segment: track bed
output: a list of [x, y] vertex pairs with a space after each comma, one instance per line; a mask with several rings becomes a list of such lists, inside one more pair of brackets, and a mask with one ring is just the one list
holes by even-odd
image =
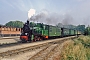
[[[37, 56], [38, 55], [39, 56], [38, 54], [41, 54], [42, 55], [42, 53], [41, 52], [44, 52], [44, 51], [48, 53], [45, 53], [45, 56], [43, 56], [44, 57], [44, 59], [48, 59], [47, 57], [49, 57], [49, 54], [51, 54], [51, 53], [56, 47], [58, 47], [58, 44], [60, 44], [60, 42], [62, 42], [62, 41], [66, 41], [67, 39], [75, 38], [75, 36], [72, 36], [72, 37], [60, 38], [60, 39], [54, 39], [55, 40], [41, 41], [41, 42], [34, 42], [34, 43], [22, 44], [22, 45], [18, 45], [18, 46], [6, 47], [6, 48], [2, 48], [0, 49], [0, 57], [2, 59], [6, 58], [9, 59], [10, 58], [10, 59], [13, 59], [14, 58], [15, 59], [15, 58], [18, 58], [19, 60], [22, 60], [18, 58], [18, 54], [19, 54], [19, 56], [23, 56], [23, 55], [25, 56], [26, 55], [26, 58], [28, 56], [28, 58], [27, 59], [33, 59], [33, 57]], [[38, 58], [36, 58], [37, 60]], [[43, 59], [43, 58], [40, 58]], [[48, 51], [48, 52], [47, 51]], [[27, 54], [26, 54], [27, 53]], [[17, 60], [17, 59], [16, 59]], [[26, 59], [25, 59], [26, 60]]]

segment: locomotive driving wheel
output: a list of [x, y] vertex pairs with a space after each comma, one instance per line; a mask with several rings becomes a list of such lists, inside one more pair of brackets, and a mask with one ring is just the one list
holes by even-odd
[[39, 41], [43, 40], [42, 39], [39, 35], [38, 40]]
[[41, 41], [43, 39], [41, 37], [36, 35], [35, 37], [34, 35], [34, 41]]

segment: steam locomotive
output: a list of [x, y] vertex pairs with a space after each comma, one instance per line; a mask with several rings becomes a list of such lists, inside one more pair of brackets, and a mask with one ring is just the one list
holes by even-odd
[[22, 34], [21, 32], [20, 39], [23, 41], [21, 42], [26, 42], [30, 41], [28, 42], [34, 41], [38, 41], [47, 39], [52, 38], [56, 38], [68, 36], [72, 36], [81, 34], [81, 32], [77, 30], [65, 28], [61, 28], [57, 26], [48, 25], [41, 23], [35, 23], [31, 22], [29, 23], [28, 19], [27, 21], [24, 25], [22, 29]]

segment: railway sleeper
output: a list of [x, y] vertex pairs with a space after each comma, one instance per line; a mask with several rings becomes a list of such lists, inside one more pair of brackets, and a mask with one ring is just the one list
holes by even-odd
[[50, 56], [50, 54], [51, 56], [53, 52], [58, 46], [59, 45], [56, 46], [48, 53], [44, 59], [45, 60], [47, 60]]
[[[43, 55], [47, 55], [48, 51], [50, 52], [51, 49], [50, 48], [53, 48], [54, 49], [55, 46], [53, 45], [53, 46], [51, 46], [52, 44], [50, 44], [48, 46], [36, 54], [36, 55], [33, 56], [29, 60], [38, 59], [39, 56], [39, 59], [41, 59], [44, 58], [45, 56], [43, 56]], [[47, 52], [45, 53], [46, 50], [47, 50]], [[44, 54], [42, 55], [42, 54]], [[50, 49], [50, 50], [49, 49]]]
[[29, 47], [19, 49], [7, 51], [2, 53], [0, 53], [0, 57], [7, 57], [19, 54], [20, 53], [24, 53], [28, 51], [30, 51], [36, 49], [40, 49], [38, 48], [43, 47], [43, 45], [46, 45], [44, 44], [42, 45], [39, 45], [39, 47], [38, 46], [34, 47], [32, 46], [31, 48]]

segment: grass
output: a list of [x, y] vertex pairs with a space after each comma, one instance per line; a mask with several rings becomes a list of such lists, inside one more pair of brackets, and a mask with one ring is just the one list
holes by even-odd
[[63, 50], [61, 54], [60, 60], [90, 60], [90, 36], [81, 36], [73, 40], [69, 43], [65, 45]]

